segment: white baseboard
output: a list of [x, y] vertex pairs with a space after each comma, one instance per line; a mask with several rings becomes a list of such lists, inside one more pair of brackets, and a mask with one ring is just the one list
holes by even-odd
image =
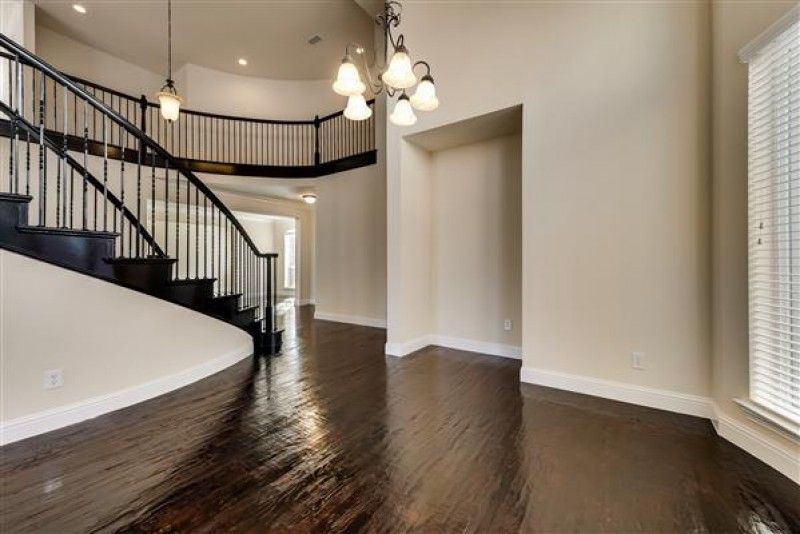
[[403, 357], [417, 351], [430, 345], [429, 340], [430, 336], [421, 336], [421, 337], [405, 342], [387, 342], [385, 345], [385, 354], [390, 356], [399, 357]]
[[4, 445], [17, 441], [65, 427], [154, 398], [178, 389], [212, 375], [239, 362], [253, 353], [252, 344], [248, 343], [224, 355], [204, 363], [179, 372], [119, 391], [13, 419], [0, 424], [0, 445]]
[[780, 472], [796, 483], [800, 484], [800, 464], [796, 450], [788, 450], [765, 438], [758, 433], [721, 413], [710, 398], [654, 388], [530, 367], [521, 367], [520, 376], [522, 382], [550, 387], [664, 410], [709, 419], [713, 422], [717, 434]]
[[321, 311], [315, 311], [314, 315], [314, 319], [345, 323], [378, 328], [386, 328], [386, 320], [382, 319], [351, 315], [332, 313]]
[[509, 345], [497, 343], [480, 341], [462, 338], [438, 335], [430, 335], [428, 344], [465, 351], [516, 359], [521, 359], [522, 350], [520, 346]]
[[752, 455], [783, 474], [796, 483], [800, 485], [800, 458], [798, 450], [789, 450], [765, 438], [761, 435], [737, 421], [723, 414], [715, 405], [714, 426], [719, 436], [723, 438]]
[[432, 334], [415, 338], [407, 342], [386, 342], [385, 351], [387, 355], [402, 357], [417, 351], [427, 346], [432, 345], [488, 355], [517, 359], [521, 359], [521, 347], [517, 346], [440, 335]]
[[713, 403], [710, 398], [648, 387], [578, 375], [564, 373], [537, 368], [522, 366], [520, 373], [520, 378], [522, 382], [550, 387], [645, 406], [683, 414], [711, 419], [714, 414]]

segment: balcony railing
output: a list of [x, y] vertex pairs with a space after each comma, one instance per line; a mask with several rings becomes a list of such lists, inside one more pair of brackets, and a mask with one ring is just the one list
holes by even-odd
[[[144, 95], [137, 97], [73, 76], [66, 75], [82, 89], [135, 125], [190, 170], [210, 173], [273, 177], [316, 177], [376, 163], [375, 117], [362, 121], [349, 121], [341, 111], [308, 120], [276, 120], [216, 114], [182, 108], [178, 122], [168, 122], [161, 117], [159, 105], [148, 100]], [[38, 122], [38, 104], [43, 99], [51, 113], [44, 121], [46, 129], [66, 132], [70, 147], [83, 151], [85, 134], [89, 134], [89, 154], [102, 155], [101, 150], [111, 149], [109, 156], [135, 162], [142, 147], [137, 139], [119, 130], [104, 132], [100, 114], [94, 108], [84, 117], [81, 103], [74, 93], [61, 94], [58, 85], [49, 78], [38, 80], [37, 70], [22, 62], [22, 78], [29, 81], [30, 93], [21, 110], [32, 123]], [[14, 57], [0, 53], [0, 66], [4, 61], [10, 70]], [[374, 110], [374, 99], [367, 103]]]

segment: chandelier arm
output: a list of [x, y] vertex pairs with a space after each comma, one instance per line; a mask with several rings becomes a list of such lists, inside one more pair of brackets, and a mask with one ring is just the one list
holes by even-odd
[[420, 60], [415, 62], [412, 66], [412, 70], [418, 66], [419, 65], [423, 65], [426, 69], [426, 74], [427, 76], [431, 76], [431, 68], [428, 62], [423, 60]]
[[[368, 66], [366, 57], [364, 53], [364, 47], [357, 43], [350, 43], [347, 47], [347, 52], [349, 52], [351, 46], [356, 45], [356, 55], [361, 57], [362, 69], [365, 73], [368, 84], [372, 92], [377, 96], [383, 89], [383, 84], [379, 77], [377, 81], [373, 78], [371, 70]], [[359, 48], [362, 52], [357, 52]]]

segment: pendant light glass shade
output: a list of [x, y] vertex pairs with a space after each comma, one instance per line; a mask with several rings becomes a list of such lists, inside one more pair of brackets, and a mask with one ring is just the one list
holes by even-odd
[[184, 100], [174, 92], [174, 87], [170, 90], [164, 90], [156, 94], [159, 102], [161, 114], [164, 119], [168, 121], [174, 122], [178, 120], [179, 116], [180, 107]]
[[411, 104], [410, 104], [408, 96], [404, 93], [400, 97], [395, 105], [393, 112], [390, 117], [390, 121], [394, 124], [400, 126], [410, 126], [416, 123], [417, 118], [413, 111]]
[[394, 89], [406, 89], [414, 86], [418, 80], [413, 72], [411, 60], [404, 47], [399, 47], [395, 52], [392, 57], [386, 71], [382, 75], [382, 81]]
[[344, 96], [351, 96], [363, 94], [366, 88], [364, 83], [362, 82], [357, 68], [350, 57], [346, 56], [342, 61], [338, 70], [337, 77], [332, 86], [333, 90], [338, 94]]
[[372, 114], [372, 110], [369, 108], [363, 95], [353, 95], [348, 97], [348, 102], [343, 114], [347, 119], [357, 121], [368, 119]]
[[425, 111], [432, 111], [439, 107], [439, 102], [436, 93], [436, 89], [431, 76], [427, 75], [422, 78], [422, 79], [416, 89], [415, 93], [411, 96], [410, 101], [413, 107], [418, 110]]

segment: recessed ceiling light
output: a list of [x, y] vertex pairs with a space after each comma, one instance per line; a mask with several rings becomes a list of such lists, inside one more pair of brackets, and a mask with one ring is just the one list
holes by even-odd
[[316, 203], [317, 199], [316, 195], [312, 193], [304, 193], [301, 198], [307, 204], [312, 204]]
[[248, 61], [247, 60], [243, 58], [239, 58], [238, 60], [238, 64], [242, 66], [246, 66], [248, 65]]
[[73, 4], [72, 7], [75, 11], [81, 14], [86, 14], [87, 10], [83, 5], [79, 4]]

